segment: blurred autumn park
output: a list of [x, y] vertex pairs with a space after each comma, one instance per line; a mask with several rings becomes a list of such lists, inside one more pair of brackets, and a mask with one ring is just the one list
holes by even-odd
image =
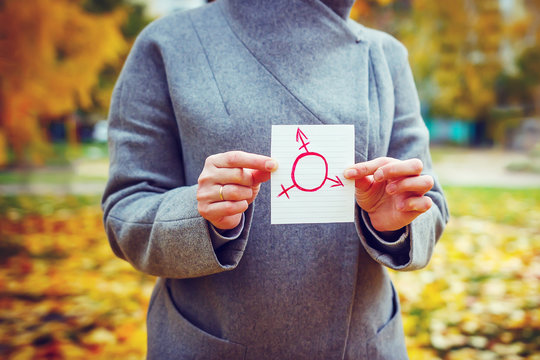
[[[152, 19], [174, 9], [199, 5], [195, 0], [0, 0], [0, 359], [74, 359], [99, 358], [144, 359], [145, 350], [145, 313], [154, 279], [135, 271], [126, 263], [114, 257], [103, 232], [99, 199], [107, 174], [106, 119], [110, 94], [123, 62], [136, 35]], [[410, 359], [540, 359], [540, 0], [458, 0], [450, 2], [426, 0], [357, 0], [351, 16], [364, 24], [390, 32], [407, 45], [422, 103], [423, 115], [431, 134], [434, 164], [448, 197], [452, 218], [428, 268], [413, 273], [392, 273], [400, 293]]]

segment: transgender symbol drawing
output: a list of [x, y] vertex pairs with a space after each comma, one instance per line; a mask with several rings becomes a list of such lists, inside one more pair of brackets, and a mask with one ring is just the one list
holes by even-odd
[[[327, 180], [335, 183], [329, 187], [344, 187], [344, 186], [340, 178], [336, 175], [335, 179], [328, 177], [328, 163], [325, 157], [319, 153], [309, 151], [307, 146], [311, 143], [307, 142], [308, 138], [302, 131], [300, 128], [297, 128], [296, 137], [296, 141], [302, 144], [298, 150], [305, 150], [305, 152], [301, 153], [296, 159], [293, 164], [291, 174], [292, 185], [286, 188], [281, 183], [282, 192], [278, 194], [277, 198], [285, 194], [289, 200], [290, 198], [288, 193], [291, 189], [296, 188], [301, 191], [308, 192], [315, 192], [321, 189], [325, 184]], [[322, 160], [324, 167], [324, 176], [321, 177], [322, 181], [314, 184], [303, 184], [303, 186], [298, 183], [304, 183], [297, 176], [296, 172], [301, 168], [301, 163], [304, 163], [311, 158], [313, 160]]]

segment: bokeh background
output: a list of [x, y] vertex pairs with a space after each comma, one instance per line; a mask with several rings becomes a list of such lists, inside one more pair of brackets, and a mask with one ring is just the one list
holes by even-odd
[[[137, 33], [155, 17], [201, 5], [206, 1], [188, 0], [0, 0], [0, 359], [144, 359], [145, 349], [145, 312], [155, 278], [139, 273], [113, 255], [104, 236], [99, 200], [107, 177], [106, 120], [111, 89]], [[434, 165], [448, 197], [452, 218], [428, 268], [412, 273], [392, 273], [401, 297], [407, 343], [411, 359], [540, 359], [540, 0], [357, 0], [351, 16], [366, 25], [390, 32], [407, 45], [422, 104], [423, 115], [430, 131]]]

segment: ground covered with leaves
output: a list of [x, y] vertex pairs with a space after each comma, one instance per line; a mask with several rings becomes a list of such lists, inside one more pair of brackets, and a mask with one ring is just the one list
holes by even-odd
[[[98, 358], [143, 359], [145, 352], [145, 312], [155, 279], [136, 272], [126, 263], [114, 257], [104, 236], [98, 199], [94, 197], [52, 197], [19, 196], [0, 198], [0, 359], [77, 359]], [[507, 359], [540, 359], [540, 190], [514, 190], [447, 188], [452, 218], [429, 266], [421, 271], [392, 274], [401, 297], [407, 343], [411, 359]]]
[[511, 190], [447, 188], [446, 192], [450, 207], [452, 218], [436, 249], [432, 260], [426, 269], [408, 273], [392, 273], [401, 298], [404, 325], [410, 359], [482, 360], [503, 359], [540, 359], [540, 190]]
[[0, 358], [17, 359], [144, 359], [146, 337], [145, 330], [145, 313], [154, 280], [133, 270], [129, 264], [114, 257], [104, 234], [98, 198], [70, 197], [18, 197], [0, 198]]

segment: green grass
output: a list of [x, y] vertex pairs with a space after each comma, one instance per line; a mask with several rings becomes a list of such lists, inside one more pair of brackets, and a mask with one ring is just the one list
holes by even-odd
[[0, 172], [0, 185], [13, 184], [66, 184], [78, 182], [90, 182], [103, 183], [107, 178], [103, 176], [97, 176], [77, 175], [72, 172], [69, 167], [63, 168], [64, 167], [56, 169], [38, 170], [12, 171]]
[[[510, 189], [446, 186], [445, 190], [452, 218], [435, 250], [429, 265], [419, 272], [390, 272], [400, 294], [405, 333], [410, 359], [531, 359], [540, 352], [537, 342], [540, 332], [537, 267], [540, 251], [540, 189]], [[0, 268], [10, 291], [4, 298], [6, 306], [0, 308], [0, 318], [7, 319], [3, 351], [24, 353], [24, 346], [39, 349], [43, 334], [52, 334], [49, 342], [72, 340], [63, 334], [77, 333], [82, 338], [86, 335], [79, 332], [90, 322], [101, 332], [108, 331], [112, 344], [107, 343], [104, 349], [114, 351], [116, 345], [145, 353], [136, 346], [144, 344], [144, 313], [154, 280], [136, 273], [125, 263], [113, 258], [104, 235], [98, 196], [44, 196], [28, 195], [0, 196]], [[73, 302], [80, 300], [79, 317], [70, 315], [70, 322], [54, 322], [56, 333], [49, 330], [49, 323], [28, 315], [37, 307], [47, 313], [64, 315], [71, 311]], [[125, 337], [125, 329], [118, 336], [110, 329], [121, 329], [120, 324], [140, 324], [138, 335]], [[75, 337], [72, 345], [91, 344], [92, 356], [101, 345], [93, 345], [91, 337], [81, 342]], [[123, 355], [109, 354], [100, 357], [115, 358]]]
[[51, 195], [9, 195], [7, 196], [0, 196], [0, 217], [6, 216], [11, 217], [19, 217], [27, 215], [49, 215], [61, 211], [68, 211], [78, 209], [87, 206], [99, 206], [100, 202], [100, 195], [65, 195], [61, 196]]
[[35, 184], [60, 185], [80, 182], [85, 183], [102, 183], [107, 179], [106, 175], [82, 174], [75, 174], [73, 165], [80, 162], [88, 163], [97, 162], [103, 162], [108, 160], [108, 153], [107, 144], [103, 143], [80, 144], [79, 146], [74, 147], [64, 143], [56, 143], [51, 145], [45, 164], [34, 168], [30, 167], [16, 168], [0, 170], [0, 185], [13, 184], [30, 185]]
[[[444, 190], [452, 216], [461, 217], [474, 217], [486, 219], [499, 223], [518, 226], [535, 226], [540, 222], [540, 189], [515, 189], [445, 186]], [[0, 215], [5, 214], [8, 209], [19, 209], [27, 213], [33, 213], [46, 214], [61, 209], [74, 209], [78, 207], [99, 203], [99, 196], [82, 196], [74, 195], [68, 196], [26, 195], [12, 195], [8, 196], [0, 196]], [[51, 181], [61, 179], [61, 175], [51, 175]]]
[[[43, 150], [45, 153], [45, 166], [68, 166], [71, 162], [82, 159], [95, 160], [102, 160], [108, 158], [108, 147], [107, 143], [83, 143], [73, 146], [63, 142], [57, 143], [48, 144]], [[14, 153], [10, 150], [8, 152], [8, 162], [11, 163], [14, 159]]]
[[430, 153], [433, 163], [435, 163], [439, 162], [443, 160], [449, 155], [453, 155], [467, 153], [469, 149], [461, 147], [443, 146], [431, 146], [430, 149]]
[[444, 190], [450, 209], [452, 216], [468, 216], [486, 219], [497, 223], [501, 223], [518, 226], [540, 226], [540, 189], [510, 189], [478, 187], [467, 187], [445, 186]]

